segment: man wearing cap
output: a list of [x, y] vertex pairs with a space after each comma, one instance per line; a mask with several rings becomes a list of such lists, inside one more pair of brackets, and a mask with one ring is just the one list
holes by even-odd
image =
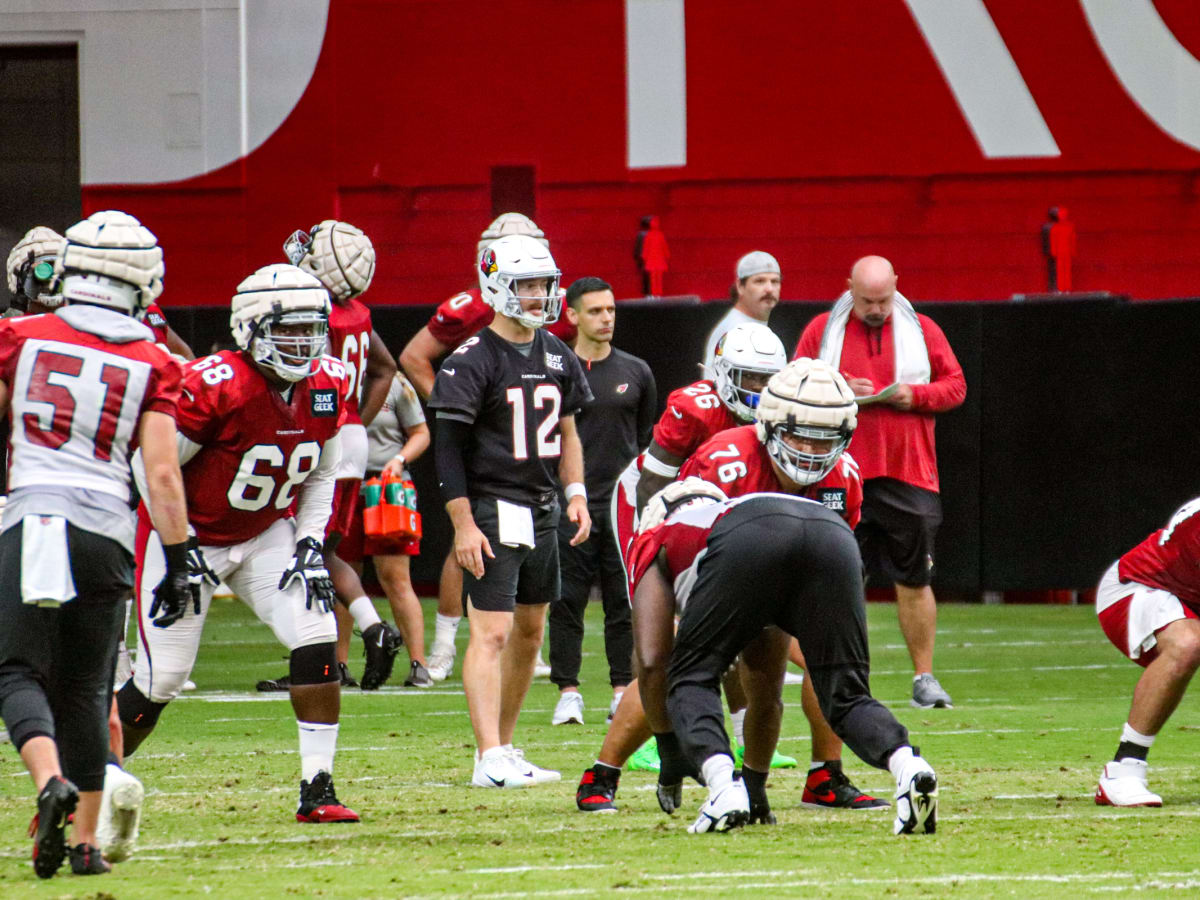
[[767, 324], [771, 312], [780, 300], [781, 274], [779, 263], [770, 253], [756, 250], [745, 255], [738, 262], [736, 269], [736, 297], [734, 305], [717, 324], [707, 338], [703, 360], [706, 371], [711, 369], [719, 341], [729, 331], [738, 325], [757, 322]]

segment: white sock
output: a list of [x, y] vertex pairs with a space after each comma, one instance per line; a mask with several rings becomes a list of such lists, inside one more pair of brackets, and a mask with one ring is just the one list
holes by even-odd
[[896, 749], [888, 759], [888, 768], [892, 775], [898, 780], [904, 767], [914, 756], [912, 747], [907, 744]]
[[354, 600], [348, 605], [348, 609], [361, 632], [382, 620], [370, 599], [364, 595]]
[[332, 775], [333, 765], [338, 733], [338, 724], [315, 723], [298, 721], [300, 754], [303, 780], [311, 783], [319, 771], [325, 771]]
[[[498, 746], [489, 749], [481, 755], [476, 754], [481, 761], [492, 761], [496, 759], [504, 757], [508, 752], [504, 746]], [[511, 745], [508, 745], [508, 749], [511, 750]]]
[[745, 747], [744, 732], [744, 721], [746, 713], [746, 708], [736, 712], [731, 712], [731, 717], [736, 745], [739, 747]]
[[1134, 729], [1127, 723], [1124, 724], [1121, 737], [1121, 741], [1131, 743], [1148, 748], [1152, 746], [1156, 738], [1156, 735], [1144, 735]]
[[435, 620], [434, 648], [442, 648], [448, 651], [454, 648], [456, 634], [461, 617], [449, 617], [437, 612]]
[[701, 773], [709, 789], [709, 795], [713, 796], [730, 783], [733, 779], [734, 769], [733, 759], [727, 754], [717, 753], [705, 760], [701, 768]]

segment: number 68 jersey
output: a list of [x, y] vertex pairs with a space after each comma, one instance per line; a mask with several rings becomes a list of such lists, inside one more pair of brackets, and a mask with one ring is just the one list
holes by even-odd
[[259, 535], [275, 521], [290, 515], [299, 489], [316, 466], [323, 448], [346, 420], [346, 370], [340, 361], [323, 355], [314, 373], [293, 385], [289, 397], [270, 384], [254, 364], [242, 351], [224, 351], [195, 361], [185, 368], [177, 420], [179, 435], [200, 448], [182, 467], [189, 517], [201, 545], [228, 547]]

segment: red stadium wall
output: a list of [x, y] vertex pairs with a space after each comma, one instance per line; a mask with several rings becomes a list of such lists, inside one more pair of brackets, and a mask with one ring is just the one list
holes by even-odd
[[[313, 79], [289, 118], [259, 149], [230, 166], [185, 182], [152, 186], [86, 185], [84, 208], [127, 207], [155, 230], [168, 251], [167, 305], [223, 304], [244, 274], [279, 257], [289, 231], [335, 215], [364, 227], [381, 251], [374, 303], [432, 303], [468, 283], [474, 241], [493, 213], [488, 179], [492, 166], [533, 165], [536, 176], [536, 213], [568, 278], [600, 273], [625, 297], [641, 293], [630, 250], [641, 216], [659, 214], [673, 251], [666, 291], [724, 297], [736, 256], [758, 246], [780, 257], [789, 299], [834, 296], [852, 259], [871, 251], [893, 257], [908, 295], [924, 299], [986, 299], [1045, 289], [1039, 232], [1049, 205], [1067, 205], [1079, 231], [1075, 290], [1110, 290], [1140, 298], [1192, 295], [1200, 281], [1200, 152], [1157, 125], [1126, 91], [1075, 0], [987, 0], [985, 8], [1057, 147], [1056, 156], [998, 156], [985, 154], [915, 18], [903, 0], [843, 0], [839, 3], [762, 0], [754, 6], [715, 0], [686, 4], [687, 164], [635, 170], [627, 166], [625, 5], [620, 0], [397, 2], [332, 0], [324, 45]], [[1200, 57], [1200, 19], [1191, 0], [1157, 0], [1154, 7], [1183, 49]]]

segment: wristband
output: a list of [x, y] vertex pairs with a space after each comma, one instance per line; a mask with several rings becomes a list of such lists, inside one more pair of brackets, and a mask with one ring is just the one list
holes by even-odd
[[395, 460], [399, 460], [402, 468], [406, 465], [406, 459], [402, 453], [398, 453], [392, 458]]
[[188, 568], [187, 556], [188, 546], [188, 541], [185, 541], [169, 545], [163, 544], [162, 548], [166, 563], [166, 568], [168, 572], [177, 572]]
[[586, 489], [583, 483], [577, 482], [573, 482], [565, 486], [564, 493], [568, 501], [572, 499], [576, 496], [582, 496], [586, 503], [587, 497]]
[[655, 457], [647, 452], [644, 456], [642, 462], [642, 469], [656, 475], [664, 478], [673, 479], [677, 476], [680, 466], [671, 466]]

